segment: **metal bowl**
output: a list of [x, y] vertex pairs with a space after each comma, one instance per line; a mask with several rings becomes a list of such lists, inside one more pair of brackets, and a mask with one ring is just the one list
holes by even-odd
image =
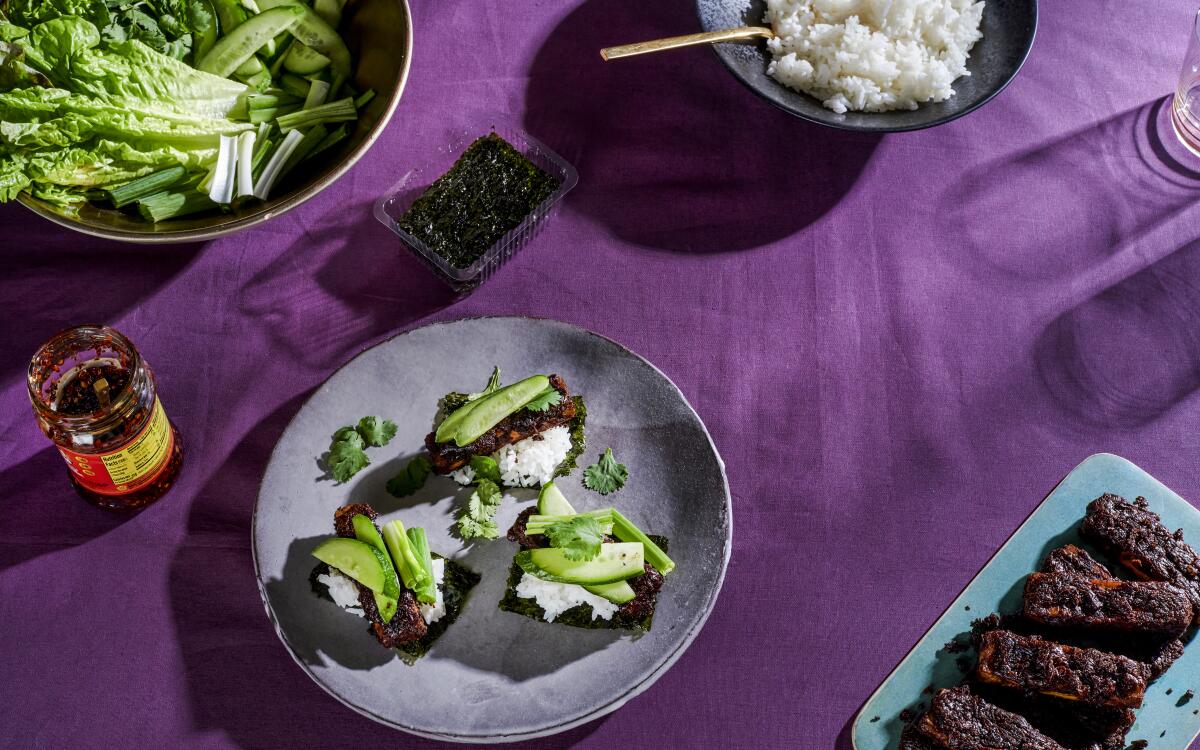
[[[1038, 0], [986, 0], [981, 27], [983, 36], [972, 48], [967, 64], [970, 74], [954, 82], [955, 95], [946, 101], [925, 103], [914, 110], [897, 110], [885, 112], [849, 112], [838, 114], [824, 107], [818, 99], [784, 86], [766, 73], [771, 58], [766, 43], [728, 43], [712, 45], [718, 57], [737, 79], [768, 102], [802, 119], [839, 129], [880, 133], [917, 130], [947, 123], [981, 107], [1004, 89], [1020, 70], [1030, 51], [1035, 38], [1038, 18]], [[742, 26], [762, 26], [766, 4], [764, 0], [695, 0], [702, 30], [711, 31]]]
[[207, 240], [259, 224], [293, 209], [331, 185], [365, 154], [390, 121], [404, 89], [410, 66], [413, 41], [411, 15], [407, 0], [358, 0], [348, 4], [339, 29], [357, 63], [353, 84], [360, 90], [373, 89], [377, 96], [361, 111], [355, 131], [341, 144], [316, 158], [306, 169], [299, 170], [283, 185], [288, 189], [269, 201], [255, 203], [229, 212], [151, 223], [118, 211], [85, 204], [76, 215], [24, 193], [19, 196], [20, 202], [36, 213], [60, 225], [89, 235], [137, 243], [167, 243]]

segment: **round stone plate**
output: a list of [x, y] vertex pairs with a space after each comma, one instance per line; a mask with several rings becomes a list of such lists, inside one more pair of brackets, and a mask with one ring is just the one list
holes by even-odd
[[[701, 420], [669, 379], [654, 366], [613, 341], [563, 323], [520, 318], [486, 318], [433, 325], [397, 336], [355, 357], [320, 387], [294, 418], [274, 450], [259, 492], [252, 529], [256, 574], [269, 618], [298, 664], [326, 691], [353, 709], [381, 723], [422, 736], [464, 742], [514, 741], [557, 733], [612, 712], [655, 682], [679, 657], [696, 636], [713, 607], [724, 576], [731, 546], [731, 504], [724, 466]], [[558, 373], [587, 404], [587, 448], [577, 470], [557, 483], [578, 510], [616, 506], [647, 533], [666, 535], [676, 567], [660, 593], [652, 631], [639, 637], [617, 631], [580, 629], [533, 620], [498, 609], [516, 546], [503, 538], [465, 546], [450, 534], [454, 515], [466, 494], [448, 479], [432, 477], [417, 495], [399, 501], [385, 492], [385, 482], [422, 448], [440, 397], [450, 391], [478, 391], [485, 385], [493, 365], [500, 365], [506, 384], [535, 373]], [[333, 534], [333, 510], [348, 502], [368, 502], [381, 513], [381, 523], [395, 519], [427, 529], [431, 549], [482, 573], [459, 618], [425, 656], [410, 667], [368, 634], [365, 621], [314, 595], [309, 584], [314, 546]], [[335, 430], [369, 414], [391, 418], [400, 430], [386, 447], [369, 449], [372, 463], [344, 486], [325, 478], [318, 462]], [[630, 471], [624, 489], [604, 499], [581, 485], [582, 469], [609, 446]], [[537, 498], [533, 490], [511, 490], [496, 518], [502, 530]]]

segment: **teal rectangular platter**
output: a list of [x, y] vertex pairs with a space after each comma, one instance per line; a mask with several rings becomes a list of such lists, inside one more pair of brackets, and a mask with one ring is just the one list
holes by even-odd
[[[938, 689], [958, 684], [965, 677], [955, 661], [961, 655], [943, 652], [942, 646], [961, 634], [970, 633], [971, 621], [994, 612], [1019, 612], [1025, 577], [1037, 569], [1046, 553], [1069, 542], [1096, 551], [1081, 540], [1077, 530], [1091, 501], [1108, 491], [1132, 500], [1141, 495], [1169, 529], [1182, 529], [1188, 543], [1200, 547], [1200, 511], [1135, 465], [1118, 455], [1095, 454], [1078, 465], [1046, 498], [1002, 546], [866, 702], [854, 720], [851, 741], [855, 750], [895, 750], [904, 725], [899, 713], [929, 701], [928, 686]], [[1200, 694], [1188, 702], [1183, 695], [1190, 689], [1200, 693], [1200, 642], [1189, 643], [1183, 656], [1147, 690], [1145, 700], [1126, 742], [1142, 739], [1149, 741], [1149, 750], [1186, 750], [1200, 734]], [[1107, 557], [1097, 554], [1097, 558], [1109, 564]], [[965, 654], [974, 660], [973, 650]]]

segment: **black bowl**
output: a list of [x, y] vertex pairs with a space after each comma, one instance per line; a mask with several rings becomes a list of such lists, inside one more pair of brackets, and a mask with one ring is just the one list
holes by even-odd
[[[947, 101], [922, 104], [915, 110], [896, 110], [882, 113], [850, 112], [839, 114], [825, 108], [816, 98], [786, 87], [766, 73], [771, 57], [765, 42], [715, 44], [714, 49], [725, 66], [745, 85], [772, 104], [803, 119], [836, 128], [866, 132], [892, 132], [916, 130], [943, 124], [979, 108], [1004, 89], [1022, 67], [1035, 39], [1038, 13], [1037, 0], [986, 0], [981, 28], [983, 36], [972, 48], [967, 64], [971, 75], [962, 77], [954, 83], [955, 95]], [[765, 0], [698, 0], [697, 11], [701, 25], [705, 31], [764, 24]]]

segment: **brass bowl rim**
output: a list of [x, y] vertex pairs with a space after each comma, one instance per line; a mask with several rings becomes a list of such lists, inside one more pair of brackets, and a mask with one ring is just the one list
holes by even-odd
[[414, 39], [411, 7], [408, 0], [395, 0], [404, 10], [407, 25], [405, 41], [406, 51], [397, 82], [383, 115], [361, 143], [339, 163], [319, 179], [272, 208], [261, 210], [231, 222], [210, 228], [140, 232], [120, 229], [108, 229], [82, 223], [43, 208], [23, 190], [18, 196], [18, 202], [34, 213], [58, 225], [90, 236], [139, 244], [162, 244], [210, 240], [255, 226], [275, 218], [301, 205], [330, 186], [354, 166], [369, 150], [390, 123], [405, 88], [411, 67]]

